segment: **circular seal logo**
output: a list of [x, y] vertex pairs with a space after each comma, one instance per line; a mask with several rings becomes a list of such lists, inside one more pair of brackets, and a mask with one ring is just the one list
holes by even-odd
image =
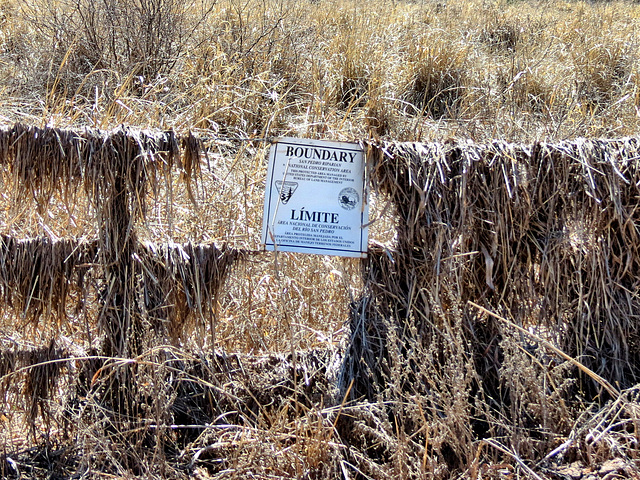
[[359, 202], [359, 194], [354, 188], [348, 187], [342, 190], [339, 194], [339, 202], [342, 208], [347, 210], [351, 210], [355, 208]]

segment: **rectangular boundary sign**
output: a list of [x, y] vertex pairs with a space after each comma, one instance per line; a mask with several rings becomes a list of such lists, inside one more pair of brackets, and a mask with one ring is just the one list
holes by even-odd
[[266, 183], [262, 235], [262, 244], [266, 250], [295, 252], [365, 258], [368, 242], [368, 201], [365, 179], [364, 152], [358, 144], [341, 142], [286, 138], [281, 138], [271, 146]]

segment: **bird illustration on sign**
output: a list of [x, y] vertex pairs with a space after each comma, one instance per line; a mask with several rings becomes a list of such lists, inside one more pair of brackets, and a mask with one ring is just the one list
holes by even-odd
[[357, 205], [359, 201], [359, 197], [358, 192], [353, 188], [349, 187], [342, 190], [339, 195], [339, 202], [342, 208], [348, 210], [352, 210]]

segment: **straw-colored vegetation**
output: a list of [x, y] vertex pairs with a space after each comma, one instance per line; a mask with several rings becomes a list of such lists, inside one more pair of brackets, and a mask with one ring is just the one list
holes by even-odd
[[638, 74], [638, 5], [630, 2], [480, 1], [329, 1], [291, 2], [285, 1], [177, 0], [35, 0], [27, 2], [4, 1], [0, 4], [3, 94], [0, 112], [6, 119], [60, 125], [116, 126], [122, 123], [183, 130], [199, 128], [224, 136], [302, 135], [359, 138], [375, 135], [401, 140], [429, 140], [456, 136], [481, 141], [493, 138], [522, 141], [583, 136], [620, 136], [637, 131], [640, 96]]
[[[637, 2], [326, 0], [0, 0], [0, 475], [4, 478], [598, 478], [637, 477], [640, 470], [640, 363], [638, 215], [640, 96], [640, 6]], [[371, 167], [372, 209], [371, 248], [368, 261], [258, 252], [268, 138], [280, 136], [362, 141]]]

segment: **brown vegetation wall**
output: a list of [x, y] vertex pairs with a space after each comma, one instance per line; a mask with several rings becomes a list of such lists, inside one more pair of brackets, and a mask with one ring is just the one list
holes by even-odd
[[579, 140], [552, 144], [516, 145], [499, 142], [483, 145], [459, 142], [440, 144], [373, 144], [369, 146], [374, 186], [393, 201], [397, 217], [397, 242], [393, 251], [372, 253], [368, 268], [373, 271], [370, 283], [378, 311], [402, 323], [408, 321], [422, 333], [433, 331], [433, 303], [446, 309], [454, 302], [460, 302], [475, 350], [486, 359], [492, 357], [491, 330], [477, 310], [465, 303], [472, 300], [549, 340], [613, 382], [626, 387], [637, 382], [640, 371], [640, 303], [638, 297], [640, 265], [639, 237], [640, 219], [640, 142], [636, 137], [616, 140]]
[[[395, 207], [396, 237], [393, 245], [373, 247], [363, 265], [365, 292], [353, 314], [350, 342], [344, 362], [342, 388], [353, 399], [366, 398], [384, 408], [391, 423], [387, 430], [365, 417], [350, 421], [341, 433], [363, 449], [377, 448], [380, 456], [393, 464], [404, 439], [411, 438], [430, 446], [429, 455], [441, 462], [430, 467], [425, 450], [422, 470], [463, 469], [477, 460], [483, 439], [490, 445], [509, 449], [525, 458], [540, 459], [557, 447], [555, 439], [570, 436], [581, 401], [596, 398], [602, 405], [610, 395], [619, 399], [619, 389], [636, 385], [640, 374], [640, 329], [638, 221], [640, 142], [635, 138], [613, 140], [579, 140], [552, 144], [516, 145], [499, 142], [483, 145], [461, 142], [423, 144], [407, 143], [371, 143], [367, 144], [372, 188]], [[402, 454], [421, 456], [419, 445]], [[411, 472], [410, 460], [395, 463]], [[555, 452], [564, 452], [571, 441]]]
[[[423, 144], [401, 143], [366, 143], [372, 189], [394, 206], [396, 236], [393, 245], [372, 247], [363, 263], [364, 291], [352, 314], [350, 338], [338, 383], [348, 400], [369, 402], [334, 421], [332, 427], [349, 450], [347, 457], [371, 474], [384, 465], [419, 475], [433, 457], [449, 472], [467, 468], [479, 454], [477, 439], [497, 438], [523, 458], [539, 459], [557, 445], [556, 439], [567, 435], [577, 418], [568, 399], [612, 395], [638, 382], [640, 371], [638, 204], [640, 197], [640, 140], [585, 140], [525, 146], [496, 142], [484, 145], [460, 142]], [[44, 209], [56, 194], [70, 201], [82, 190], [98, 220], [97, 239], [0, 238], [0, 285], [2, 304], [34, 320], [65, 317], [68, 297], [77, 300], [77, 309], [87, 308], [87, 285], [93, 285], [103, 351], [91, 352], [76, 378], [67, 380], [80, 398], [92, 391], [98, 404], [108, 410], [122, 441], [153, 445], [159, 452], [166, 439], [146, 424], [143, 402], [155, 401], [154, 425], [170, 424], [183, 414], [185, 423], [211, 422], [228, 414], [224, 402], [177, 407], [191, 398], [181, 398], [183, 366], [171, 349], [154, 349], [180, 334], [180, 326], [190, 314], [212, 318], [216, 296], [232, 263], [247, 253], [210, 244], [144, 244], [137, 239], [134, 220], [145, 213], [145, 197], [174, 168], [188, 184], [197, 168], [201, 145], [192, 135], [179, 139], [173, 133], [113, 132], [75, 132], [18, 125], [0, 131], [0, 166]], [[45, 424], [51, 421], [46, 400], [55, 393], [56, 378], [66, 365], [65, 353], [52, 342], [42, 348], [3, 351], [0, 360], [0, 389], [4, 400], [24, 397], [34, 434], [38, 415]], [[235, 399], [234, 416], [250, 416], [256, 405], [236, 399], [215, 378], [233, 375], [223, 358], [188, 360], [208, 374], [196, 395]], [[148, 374], [161, 394], [144, 392], [138, 379]], [[20, 393], [10, 381], [24, 373], [26, 388]], [[298, 354], [291, 355], [293, 386], [297, 385]], [[339, 402], [342, 397], [320, 394], [322, 404]], [[408, 458], [422, 458], [416, 464], [401, 457], [403, 447]], [[178, 365], [169, 375], [163, 368], [170, 363]], [[154, 361], [123, 361], [144, 356]], [[317, 371], [329, 377], [327, 365]]]
[[[425, 144], [369, 144], [373, 187], [393, 201], [397, 222], [397, 241], [393, 249], [372, 251], [365, 268], [371, 297], [367, 306], [371, 315], [390, 319], [402, 336], [428, 344], [438, 329], [438, 311], [459, 307], [464, 318], [466, 340], [477, 363], [482, 363], [481, 371], [488, 372], [500, 367], [499, 343], [501, 327], [466, 302], [474, 301], [547, 339], [606, 378], [624, 387], [637, 383], [640, 372], [640, 304], [638, 297], [640, 259], [638, 245], [640, 182], [640, 146], [637, 138], [613, 140], [579, 140], [552, 144], [516, 145], [500, 142], [483, 145], [460, 142]], [[370, 328], [385, 329], [381, 324]]]
[[[201, 145], [191, 134], [180, 139], [171, 132], [145, 132], [122, 129], [114, 132], [78, 131], [32, 127], [18, 124], [10, 128], [0, 129], [0, 164], [11, 178], [12, 183], [19, 191], [14, 198], [27, 202], [32, 198], [39, 210], [46, 211], [54, 197], [71, 205], [83, 193], [89, 201], [82, 207], [95, 212], [97, 238], [55, 240], [48, 238], [17, 239], [7, 235], [0, 237], [0, 285], [5, 305], [36, 322], [44, 314], [57, 314], [58, 320], [66, 315], [66, 298], [72, 290], [79, 300], [78, 307], [85, 306], [87, 284], [100, 285], [98, 295], [100, 305], [98, 322], [105, 337], [104, 354], [111, 356], [132, 356], [140, 353], [142, 347], [128, 344], [133, 335], [143, 336], [142, 322], [166, 335], [167, 324], [180, 322], [191, 311], [205, 312], [223, 279], [225, 271], [239, 253], [213, 244], [143, 244], [137, 240], [135, 220], [146, 213], [146, 198], [165, 177], [178, 171], [188, 186], [198, 170]], [[91, 275], [93, 282], [86, 282], [87, 273]]]
[[[459, 142], [424, 144], [399, 143], [368, 144], [372, 188], [387, 196], [395, 207], [397, 241], [392, 250], [372, 250], [365, 267], [371, 297], [366, 307], [406, 328], [415, 327], [420, 337], [428, 338], [433, 327], [434, 304], [447, 311], [455, 302], [463, 311], [479, 362], [500, 365], [490, 360], [497, 350], [495, 320], [486, 319], [465, 302], [472, 300], [546, 338], [609, 380], [623, 386], [637, 382], [640, 339], [638, 328], [638, 250], [639, 146], [636, 138], [613, 140], [579, 140], [554, 144], [515, 145], [499, 142], [483, 145]], [[145, 211], [145, 194], [176, 166], [188, 181], [197, 169], [200, 144], [192, 135], [179, 139], [172, 133], [118, 131], [114, 133], [80, 132], [17, 125], [0, 130], [0, 162], [14, 174], [16, 186], [45, 206], [57, 190], [70, 199], [82, 185], [100, 219], [99, 238], [77, 245], [71, 241], [2, 239], [2, 284], [5, 303], [36, 317], [51, 310], [61, 313], [70, 284], [82, 284], [88, 264], [102, 266], [100, 274], [111, 292], [102, 292], [103, 315], [116, 316], [103, 322], [104, 331], [120, 343], [127, 336], [113, 324], [132, 324], [122, 298], [135, 299], [141, 287], [150, 310], [171, 316], [162, 303], [202, 310], [199, 283], [213, 281], [215, 291], [222, 281], [211, 259], [222, 259], [215, 246], [142, 246], [137, 243], [132, 220]], [[126, 354], [128, 347], [114, 344], [106, 354]], [[139, 285], [125, 285], [132, 278], [143, 279]], [[76, 263], [81, 267], [75, 278], [72, 272]], [[173, 299], [179, 290], [182, 300]], [[171, 278], [171, 286], [161, 285]]]

